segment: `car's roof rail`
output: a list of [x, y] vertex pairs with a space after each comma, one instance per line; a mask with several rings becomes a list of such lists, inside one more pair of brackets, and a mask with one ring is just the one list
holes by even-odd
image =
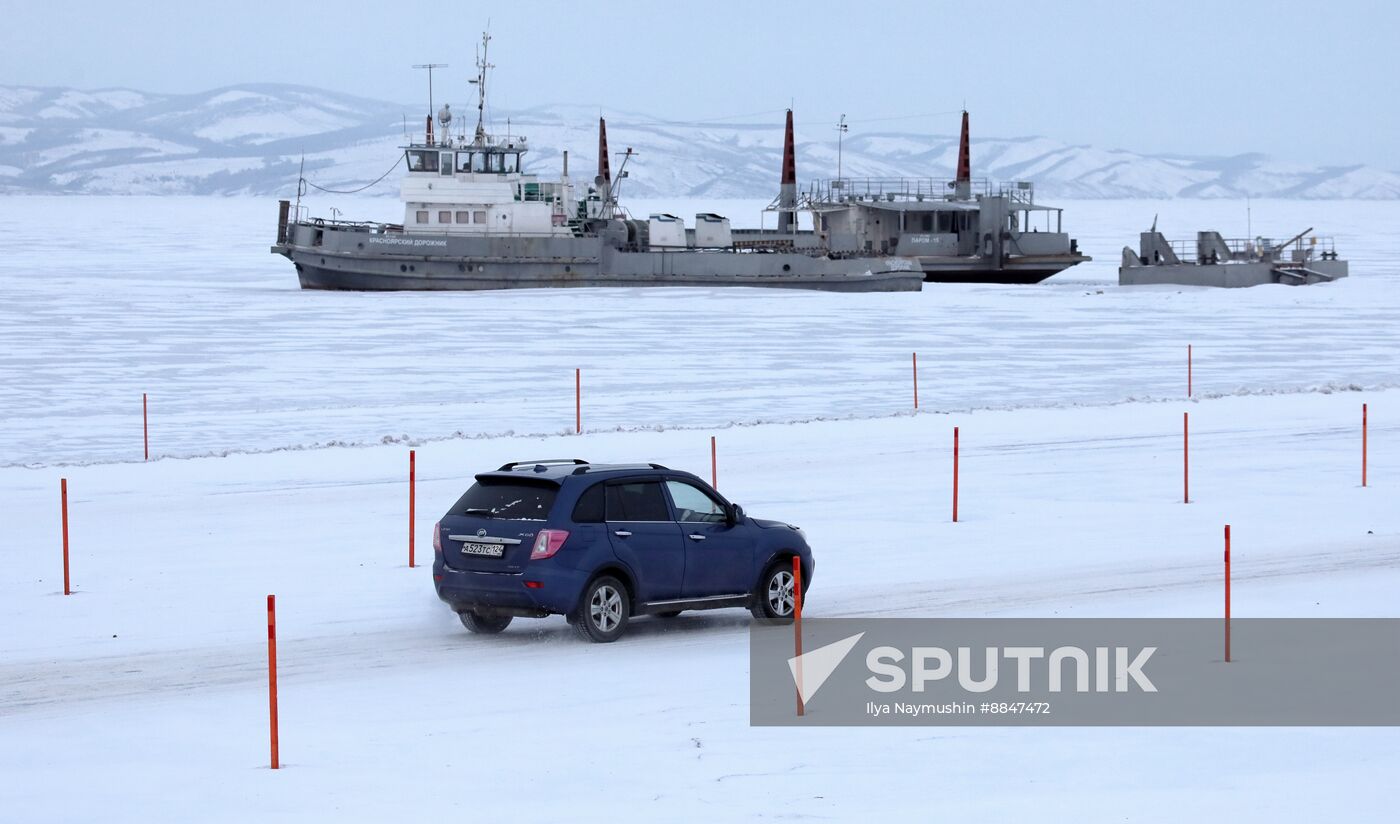
[[524, 466], [578, 465], [583, 466], [587, 466], [590, 462], [585, 460], [574, 458], [576, 459], [553, 459], [509, 462], [501, 466], [497, 471], [509, 471]]
[[578, 467], [572, 474], [577, 475], [585, 474], [591, 471], [611, 471], [641, 469], [669, 470], [669, 467], [656, 463], [638, 463], [636, 464], [618, 464], [586, 465]]

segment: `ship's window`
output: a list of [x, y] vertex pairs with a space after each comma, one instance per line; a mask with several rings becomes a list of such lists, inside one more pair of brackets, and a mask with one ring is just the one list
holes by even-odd
[[448, 224], [452, 223], [452, 212], [444, 210], [438, 212], [438, 223]]
[[473, 212], [474, 222], [481, 224], [487, 223], [486, 210], [477, 210]]
[[467, 224], [471, 223], [469, 211], [456, 211], [456, 223], [461, 224]]
[[518, 167], [518, 161], [519, 155], [514, 153], [504, 155], [504, 161], [505, 165], [504, 170], [507, 173], [513, 173], [517, 171]]
[[456, 155], [456, 171], [460, 173], [467, 173], [471, 171], [471, 162], [472, 154], [468, 152], [458, 152]]
[[472, 153], [472, 171], [476, 173], [482, 173], [487, 171], [486, 163], [488, 155], [484, 152]]
[[407, 154], [409, 171], [416, 171], [436, 172], [439, 168], [439, 154], [435, 151], [422, 151], [408, 150]]
[[489, 156], [489, 172], [500, 173], [503, 169], [504, 156], [500, 154], [493, 154]]
[[416, 212], [416, 222], [419, 224], [425, 224], [429, 223], [429, 212], [426, 210], [420, 210]]
[[441, 175], [452, 175], [452, 153], [441, 153]]

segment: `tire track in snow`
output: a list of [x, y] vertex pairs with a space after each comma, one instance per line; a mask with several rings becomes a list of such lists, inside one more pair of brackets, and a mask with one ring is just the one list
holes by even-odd
[[[555, 666], [583, 672], [605, 660], [607, 666], [618, 665], [614, 655], [651, 657], [659, 644], [704, 647], [743, 644], [749, 621], [741, 612], [698, 613], [680, 621], [637, 620], [622, 643], [600, 649], [576, 640], [573, 630], [554, 618], [531, 630], [486, 638], [467, 636], [465, 631], [423, 635], [420, 626], [390, 628], [378, 632], [279, 638], [279, 683], [286, 685], [310, 681], [341, 680], [376, 671], [439, 669], [465, 671], [517, 664], [531, 667], [542, 653], [553, 657]], [[233, 689], [262, 684], [266, 677], [266, 646], [259, 642], [63, 661], [34, 661], [0, 666], [0, 719], [30, 713], [53, 713], [88, 704]], [[1077, 606], [1134, 593], [1153, 593], [1219, 586], [1220, 570], [1206, 563], [1067, 569], [1058, 582], [1030, 577], [988, 582], [962, 581], [942, 587], [912, 586], [847, 591], [835, 603], [821, 603], [822, 617], [860, 617], [971, 616], [1074, 599]], [[1400, 545], [1391, 542], [1378, 547], [1370, 542], [1306, 552], [1236, 561], [1234, 575], [1236, 582], [1293, 578], [1381, 569], [1400, 569]]]

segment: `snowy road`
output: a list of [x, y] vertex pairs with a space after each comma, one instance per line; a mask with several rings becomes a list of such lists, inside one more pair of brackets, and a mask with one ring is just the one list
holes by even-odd
[[[1169, 803], [1138, 811], [1136, 821], [1266, 811], [1275, 820], [1313, 820], [1341, 793], [1367, 812], [1400, 802], [1389, 776], [1400, 766], [1393, 729], [952, 730], [778, 730], [747, 727], [747, 614], [737, 611], [638, 621], [623, 642], [601, 647], [580, 643], [560, 619], [519, 620], [499, 638], [470, 637], [432, 594], [427, 570], [405, 567], [405, 447], [385, 446], [47, 469], [0, 468], [0, 488], [22, 518], [6, 518], [0, 620], [8, 629], [0, 672], [0, 736], [25, 743], [0, 755], [18, 809], [41, 809], [65, 769], [121, 769], [66, 806], [78, 818], [133, 804], [157, 818], [292, 820], [330, 809], [349, 821], [452, 813], [542, 820], [568, 814], [608, 776], [615, 802], [635, 815], [685, 820], [908, 813], [912, 791], [936, 794], [941, 810], [1006, 816], [1083, 809], [1081, 791], [1108, 805], [1134, 805], [1158, 792]], [[1390, 483], [1400, 459], [1400, 426], [1372, 418], [1372, 489], [1359, 488], [1359, 400], [1378, 410], [1400, 407], [1400, 392], [1304, 394], [748, 427], [720, 432], [720, 487], [751, 511], [801, 523], [819, 554], [808, 614], [910, 616], [1218, 616], [1220, 524], [1234, 525], [1236, 616], [1389, 616], [1400, 579], [1400, 508]], [[424, 558], [431, 523], [473, 471], [525, 453], [654, 460], [707, 472], [708, 437], [696, 431], [668, 431], [438, 442], [419, 447], [419, 551]], [[257, 769], [266, 752], [263, 596], [279, 595], [283, 772]], [[58, 475], [70, 477], [76, 595], [55, 594]], [[948, 522], [950, 436], [954, 423], [963, 433], [962, 523]], [[1180, 504], [1180, 410], [1193, 416], [1193, 504]]]
[[[1073, 603], [1076, 615], [1120, 615], [1125, 601], [1153, 606], [1175, 593], [1190, 594], [1219, 587], [1220, 574], [1197, 562], [1152, 566], [1146, 560], [1109, 569], [1075, 570], [1060, 578], [993, 579], [929, 586], [929, 582], [890, 581], [880, 585], [848, 588], [823, 601], [822, 617], [962, 617], [970, 615], [1053, 614]], [[211, 693], [230, 688], [260, 688], [267, 679], [265, 644], [243, 643], [67, 660], [46, 660], [0, 665], [0, 717], [30, 712], [69, 713], [87, 703], [153, 699], [169, 693]], [[469, 653], [477, 667], [493, 669], [548, 655], [553, 666], [586, 668], [598, 653], [580, 645], [574, 632], [560, 619], [517, 624], [515, 631], [499, 638], [466, 637], [455, 621], [427, 635], [412, 624], [372, 631], [293, 638], [280, 644], [280, 678], [300, 683], [345, 681], [364, 671], [406, 672], [451, 668], [460, 653]], [[1255, 584], [1303, 584], [1323, 578], [1359, 579], [1376, 574], [1385, 576], [1388, 587], [1400, 581], [1400, 540], [1359, 542], [1351, 549], [1334, 546], [1296, 555], [1271, 555], [1232, 575], [1236, 587], [1253, 589]], [[625, 669], [643, 668], [649, 658], [674, 655], [698, 644], [740, 649], [747, 643], [748, 615], [741, 612], [700, 613], [678, 622], [638, 619], [629, 630], [627, 652], [620, 653]]]

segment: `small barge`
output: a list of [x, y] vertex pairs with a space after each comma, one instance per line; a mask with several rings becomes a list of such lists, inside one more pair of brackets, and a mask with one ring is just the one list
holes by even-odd
[[1251, 239], [1227, 239], [1213, 231], [1198, 231], [1195, 241], [1169, 241], [1156, 229], [1155, 220], [1152, 229], [1141, 234], [1138, 251], [1124, 246], [1119, 274], [1119, 285], [1141, 285], [1164, 284], [1227, 287], [1245, 287], [1269, 284], [1304, 285], [1329, 282], [1348, 275], [1348, 262], [1339, 258], [1332, 238], [1315, 236], [1311, 227], [1281, 243], [1262, 237]]

